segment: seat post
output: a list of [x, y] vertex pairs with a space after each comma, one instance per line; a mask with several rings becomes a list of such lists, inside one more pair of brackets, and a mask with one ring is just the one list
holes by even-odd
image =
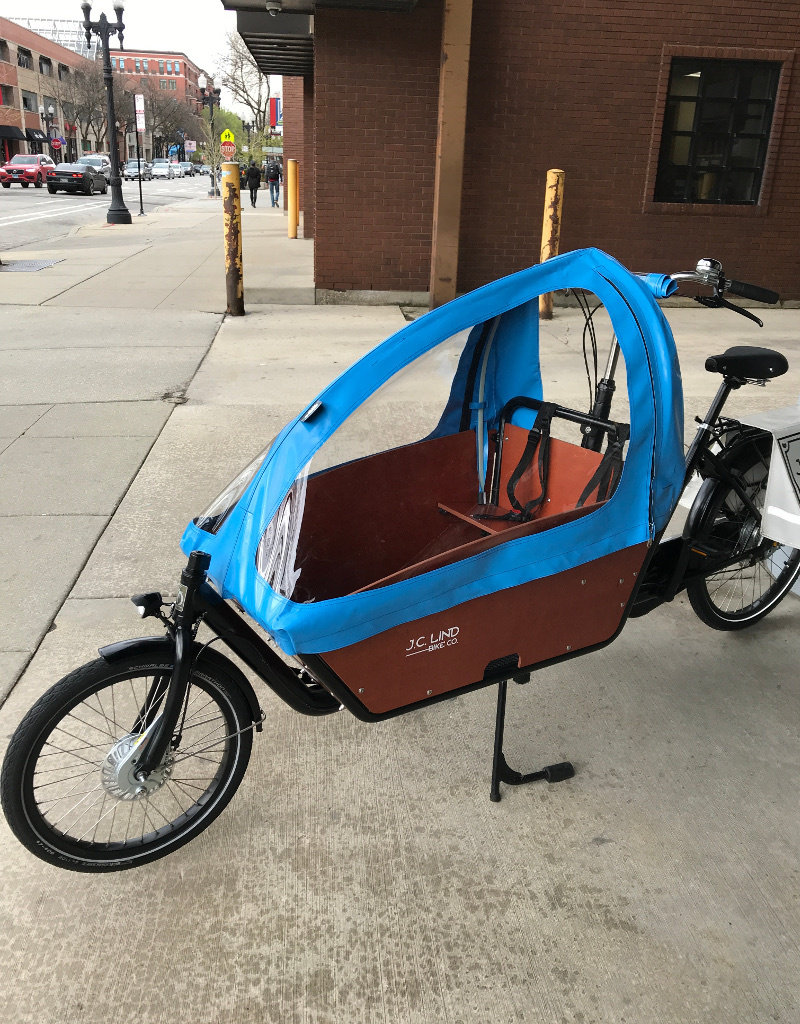
[[684, 481], [684, 487], [688, 483], [695, 470], [697, 462], [702, 452], [708, 445], [708, 435], [716, 423], [724, 405], [731, 391], [741, 386], [741, 381], [725, 376], [706, 414], [705, 418], [700, 424], [686, 457], [686, 469]]

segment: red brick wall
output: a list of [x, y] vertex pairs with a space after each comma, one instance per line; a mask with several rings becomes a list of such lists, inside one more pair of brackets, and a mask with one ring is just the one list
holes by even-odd
[[358, 289], [428, 290], [429, 282], [442, 0], [421, 0], [410, 14], [378, 13], [317, 8], [315, 12], [315, 87], [316, 181], [315, 270], [316, 287], [341, 290]]
[[776, 58], [763, 51], [787, 49], [800, 36], [800, 6], [785, 0], [766, 8], [749, 0], [733, 0], [721, 11], [678, 0], [665, 7], [643, 2], [611, 5], [598, 0], [537, 0], [474, 0], [470, 87], [458, 289], [465, 290], [538, 261], [546, 169], [557, 166], [566, 170], [561, 251], [595, 244], [636, 269], [671, 270], [693, 266], [700, 255], [720, 257], [732, 275], [777, 289], [787, 298], [800, 298], [800, 260], [797, 239], [800, 234], [800, 82], [795, 74], [787, 93], [778, 157], [765, 178], [766, 208], [697, 207], [643, 208], [652, 197], [652, 175], [647, 178], [652, 136], [657, 160], [666, 78], [661, 72], [663, 43], [675, 53], [732, 58]]
[[[538, 261], [546, 170], [558, 166], [566, 171], [561, 251], [594, 244], [636, 269], [670, 270], [691, 267], [702, 254], [720, 258], [733, 276], [779, 290], [785, 298], [800, 299], [800, 76], [785, 66], [783, 123], [773, 125], [774, 146], [759, 208], [655, 206], [651, 200], [670, 54], [714, 57], [781, 59], [800, 36], [800, 4], [785, 0], [766, 6], [751, 0], [731, 0], [721, 9], [678, 0], [664, 6], [637, 0], [615, 6], [599, 0], [474, 0], [473, 26], [458, 285], [461, 292]], [[428, 290], [442, 0], [421, 0], [410, 15], [317, 9], [315, 20], [316, 218], [315, 267], [318, 288]]]
[[[306, 174], [304, 155], [305, 150], [303, 104], [303, 79], [298, 77], [283, 77], [282, 82], [283, 130], [283, 154], [284, 186], [286, 183], [288, 159], [298, 160], [300, 203], [301, 212], [305, 210]], [[284, 209], [286, 209], [286, 191], [284, 187], [283, 193]]]
[[313, 238], [315, 234], [315, 212], [316, 208], [315, 189], [315, 123], [314, 100], [314, 80], [312, 76], [303, 78], [303, 153], [301, 164], [304, 179], [303, 196], [304, 202], [302, 206], [303, 214], [303, 238]]

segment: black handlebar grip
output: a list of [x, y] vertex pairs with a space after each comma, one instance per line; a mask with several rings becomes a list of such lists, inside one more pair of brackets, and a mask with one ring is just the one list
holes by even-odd
[[778, 293], [749, 284], [733, 280], [729, 281], [727, 290], [732, 294], [753, 300], [769, 304], [775, 304], [779, 302], [780, 298]]

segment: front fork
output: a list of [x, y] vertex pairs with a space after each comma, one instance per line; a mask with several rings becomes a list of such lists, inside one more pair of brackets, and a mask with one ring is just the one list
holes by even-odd
[[197, 588], [203, 584], [210, 561], [210, 554], [195, 550], [190, 555], [186, 566], [182, 572], [180, 585], [173, 616], [175, 655], [172, 674], [162, 707], [158, 725], [153, 731], [140, 757], [136, 775], [143, 780], [161, 764], [174, 737], [186, 698], [192, 666], [192, 655], [197, 623], [194, 607], [194, 599]]

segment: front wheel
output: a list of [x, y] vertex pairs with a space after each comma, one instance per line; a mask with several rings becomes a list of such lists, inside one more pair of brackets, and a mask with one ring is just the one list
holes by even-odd
[[[724, 560], [728, 563], [723, 568], [687, 582], [687, 594], [693, 609], [702, 621], [713, 628], [724, 630], [742, 629], [762, 619], [782, 600], [800, 575], [800, 550], [784, 546], [761, 536], [761, 517], [753, 514], [732, 485], [720, 481], [703, 497], [703, 491], [698, 497], [706, 503], [698, 517], [699, 526], [692, 546], [700, 561]], [[730, 468], [758, 512], [763, 508], [770, 462], [772, 437], [763, 433], [745, 439], [736, 449]]]
[[136, 777], [136, 747], [146, 729], [156, 720], [172, 673], [171, 658], [132, 654], [127, 660], [110, 664], [100, 658], [70, 673], [38, 700], [13, 735], [3, 764], [0, 794], [8, 823], [21, 843], [42, 860], [76, 871], [101, 872], [121, 870], [141, 865], [169, 854], [198, 835], [219, 815], [236, 791], [246, 770], [252, 746], [252, 717], [238, 685], [220, 667], [199, 656], [192, 671], [187, 699], [176, 737], [159, 766], [144, 780]]
[[35, 181], [35, 186], [36, 188], [40, 188], [44, 185], [44, 181], [42, 177], [38, 175]]

